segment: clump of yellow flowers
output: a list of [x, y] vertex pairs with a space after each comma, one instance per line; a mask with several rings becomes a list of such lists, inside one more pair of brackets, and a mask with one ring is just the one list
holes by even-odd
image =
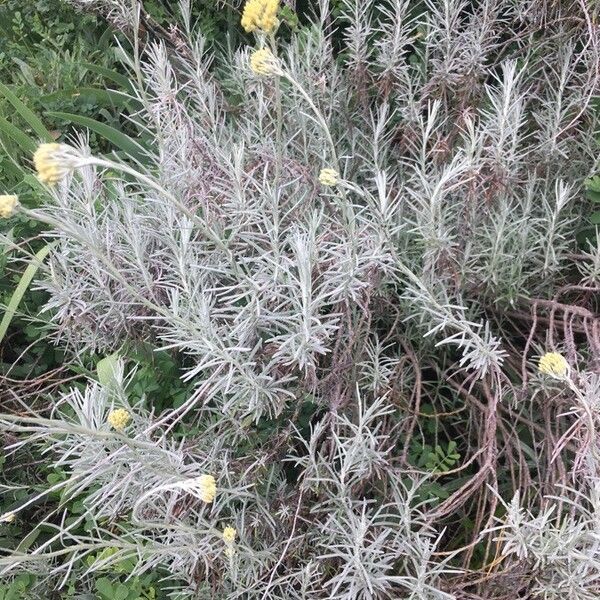
[[18, 195], [0, 195], [0, 218], [7, 218], [13, 215], [18, 205]]
[[234, 556], [235, 552], [234, 544], [236, 535], [237, 535], [236, 529], [230, 526], [226, 526], [223, 531], [223, 539], [226, 545], [225, 554], [228, 558], [232, 558]]
[[199, 493], [201, 500], [207, 503], [212, 503], [216, 496], [216, 482], [215, 478], [211, 475], [204, 474], [198, 477], [196, 482]]
[[50, 185], [54, 185], [66, 177], [70, 171], [76, 167], [76, 154], [75, 149], [65, 144], [55, 143], [43, 143], [38, 148], [34, 154], [33, 159], [34, 165], [37, 172], [39, 180], [43, 183]]
[[568, 372], [569, 366], [565, 358], [561, 354], [554, 352], [544, 354], [540, 359], [538, 367], [540, 373], [552, 376], [558, 378], [564, 378]]
[[113, 410], [109, 414], [107, 420], [110, 425], [117, 431], [121, 431], [127, 426], [131, 419], [130, 413], [126, 409], [121, 408]]
[[276, 73], [278, 69], [278, 63], [276, 58], [272, 52], [267, 48], [262, 48], [252, 52], [250, 59], [250, 67], [253, 72], [258, 75], [268, 76]]
[[265, 33], [270, 33], [276, 29], [279, 23], [277, 18], [277, 14], [279, 7], [279, 0], [248, 0], [243, 11], [241, 23], [244, 29], [248, 32], [259, 30]]
[[331, 168], [323, 168], [319, 175], [319, 182], [323, 185], [331, 187], [337, 185], [339, 181], [339, 173], [335, 169]]
[[236, 529], [231, 526], [226, 526], [223, 531], [223, 539], [226, 544], [233, 544], [235, 540], [235, 538], [237, 534]]

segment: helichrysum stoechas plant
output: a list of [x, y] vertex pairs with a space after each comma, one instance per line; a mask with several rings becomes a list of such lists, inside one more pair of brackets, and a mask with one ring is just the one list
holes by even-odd
[[[587, 523], [568, 512], [575, 502], [591, 508], [600, 471], [598, 452], [597, 289], [583, 268], [596, 254], [578, 252], [572, 235], [582, 182], [596, 168], [595, 113], [589, 108], [598, 88], [598, 33], [586, 4], [498, 1], [469, 4], [450, 0], [413, 3], [342, 0], [335, 15], [325, 11], [285, 42], [275, 39], [277, 4], [249, 1], [240, 26], [256, 33], [259, 47], [208, 51], [184, 3], [177, 47], [144, 38], [143, 53], [131, 63], [142, 108], [135, 119], [148, 143], [144, 162], [91, 155], [81, 140], [59, 151], [53, 146], [38, 155], [41, 179], [54, 184], [44, 208], [22, 212], [47, 223], [58, 242], [37, 285], [48, 293], [47, 307], [55, 341], [80, 354], [88, 348], [108, 355], [141, 343], [177, 356], [194, 391], [175, 407], [158, 414], [141, 402], [128, 436], [107, 429], [106, 414], [115, 404], [130, 410], [128, 388], [105, 390], [94, 384], [60, 396], [52, 416], [6, 415], [1, 423], [22, 443], [40, 444], [68, 479], [55, 484], [84, 503], [89, 535], [69, 525], [31, 553], [0, 557], [0, 569], [24, 568], [39, 558], [56, 574], [74, 568], [89, 548], [120, 547], [115, 559], [136, 556], [134, 573], [160, 568], [180, 579], [182, 591], [208, 597], [377, 599], [505, 598], [510, 581], [543, 598], [552, 586], [575, 600], [588, 600], [599, 593]], [[501, 501], [521, 491], [509, 529], [492, 532]], [[242, 533], [224, 562], [223, 523], [236, 523]], [[555, 357], [537, 362], [535, 348], [567, 347], [570, 366]], [[548, 531], [559, 554], [550, 552], [538, 527], [548, 510], [557, 517]], [[555, 556], [555, 577], [537, 569]], [[448, 463], [451, 441], [462, 459]], [[63, 504], [47, 520], [61, 523]], [[539, 370], [562, 381], [531, 375]]]

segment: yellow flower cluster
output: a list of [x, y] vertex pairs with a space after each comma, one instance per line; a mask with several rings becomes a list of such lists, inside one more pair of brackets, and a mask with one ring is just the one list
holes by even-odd
[[554, 352], [544, 354], [540, 359], [538, 366], [540, 373], [552, 376], [558, 378], [563, 378], [567, 374], [569, 366], [565, 358], [561, 354]]
[[233, 544], [235, 540], [235, 538], [237, 534], [236, 529], [230, 526], [226, 526], [223, 531], [223, 539], [226, 544]]
[[270, 33], [276, 29], [279, 23], [277, 18], [277, 14], [279, 7], [279, 0], [248, 0], [243, 11], [241, 23], [244, 29], [248, 32], [252, 32], [258, 29], [263, 32]]
[[256, 50], [251, 54], [250, 61], [250, 69], [256, 74], [266, 76], [273, 75], [277, 70], [277, 59], [268, 48], [262, 48], [257, 50]]
[[18, 195], [0, 195], [0, 218], [7, 218], [13, 215], [18, 204]]
[[126, 410], [122, 408], [113, 410], [109, 414], [107, 420], [110, 425], [117, 431], [121, 431], [127, 426], [130, 421], [131, 417], [130, 413]]
[[208, 503], [212, 503], [216, 496], [216, 482], [215, 478], [211, 475], [203, 475], [197, 478], [197, 483], [202, 501]]
[[319, 177], [319, 181], [322, 185], [329, 186], [336, 186], [339, 181], [339, 173], [335, 169], [329, 168], [323, 168], [320, 173]]
[[36, 171], [41, 182], [50, 185], [54, 185], [63, 179], [72, 170], [74, 166], [70, 157], [72, 148], [64, 144], [54, 143], [42, 143], [34, 153], [33, 160]]

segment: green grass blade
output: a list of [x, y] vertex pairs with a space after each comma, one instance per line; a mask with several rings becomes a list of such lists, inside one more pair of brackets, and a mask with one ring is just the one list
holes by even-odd
[[28, 265], [12, 295], [2, 319], [0, 323], [0, 342], [1, 344], [7, 331], [21, 301], [31, 282], [37, 271], [42, 264], [45, 258], [57, 242], [52, 242], [44, 247], [36, 253], [35, 260]]
[[132, 88], [131, 84], [128, 78], [114, 70], [87, 62], [81, 62], [80, 64], [88, 70], [98, 74], [108, 80], [112, 81], [124, 89], [130, 91]]
[[54, 141], [51, 135], [38, 117], [4, 84], [0, 83], [0, 92], [13, 106], [21, 116], [29, 125], [41, 140], [48, 142], [52, 142]]
[[133, 103], [139, 106], [139, 101], [123, 92], [115, 90], [89, 87], [81, 87], [52, 93], [41, 97], [42, 102], [47, 103], [61, 101], [67, 101], [72, 104], [87, 103], [101, 106], [117, 107], [121, 108]]
[[111, 126], [88, 117], [69, 113], [59, 112], [48, 112], [47, 114], [54, 118], [63, 119], [87, 128], [95, 132], [110, 142], [116, 147], [137, 160], [142, 160], [146, 155], [143, 147], [128, 136], [117, 129]]
[[0, 133], [10, 138], [20, 146], [26, 153], [33, 153], [36, 149], [37, 145], [35, 141], [33, 140], [17, 127], [12, 124], [2, 117], [0, 117]]

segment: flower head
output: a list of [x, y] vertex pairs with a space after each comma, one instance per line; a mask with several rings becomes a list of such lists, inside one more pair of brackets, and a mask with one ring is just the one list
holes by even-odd
[[279, 0], [248, 0], [244, 8], [241, 21], [243, 28], [248, 32], [252, 32], [258, 29], [263, 32], [270, 33], [276, 29], [279, 23], [277, 18], [277, 14], [279, 7]]
[[541, 373], [557, 378], [564, 378], [568, 371], [569, 366], [565, 358], [560, 354], [555, 352], [551, 352], [545, 354], [540, 358], [538, 368]]
[[9, 523], [15, 522], [16, 516], [14, 512], [8, 512], [10, 513], [6, 513], [0, 517], [0, 522]]
[[331, 168], [323, 168], [319, 175], [319, 182], [323, 185], [332, 187], [337, 185], [339, 181], [339, 173], [335, 169]]
[[250, 61], [250, 67], [253, 72], [258, 75], [269, 76], [277, 73], [279, 68], [277, 59], [268, 48], [263, 48], [256, 50], [251, 54]]
[[198, 494], [201, 500], [207, 503], [212, 503], [216, 496], [216, 483], [215, 478], [211, 475], [204, 474], [198, 477], [196, 481]]
[[7, 218], [13, 215], [18, 204], [18, 195], [0, 195], [0, 217]]
[[226, 526], [223, 531], [223, 539], [226, 544], [231, 544], [235, 541], [236, 533], [237, 535], [236, 529], [230, 526]]
[[38, 148], [34, 154], [33, 159], [34, 165], [38, 173], [38, 177], [43, 184], [54, 185], [66, 177], [78, 164], [77, 160], [79, 157], [74, 148], [65, 144], [53, 143], [43, 143]]
[[110, 412], [107, 419], [109, 424], [117, 431], [122, 431], [128, 424], [131, 419], [130, 413], [126, 410], [122, 408], [114, 410]]

